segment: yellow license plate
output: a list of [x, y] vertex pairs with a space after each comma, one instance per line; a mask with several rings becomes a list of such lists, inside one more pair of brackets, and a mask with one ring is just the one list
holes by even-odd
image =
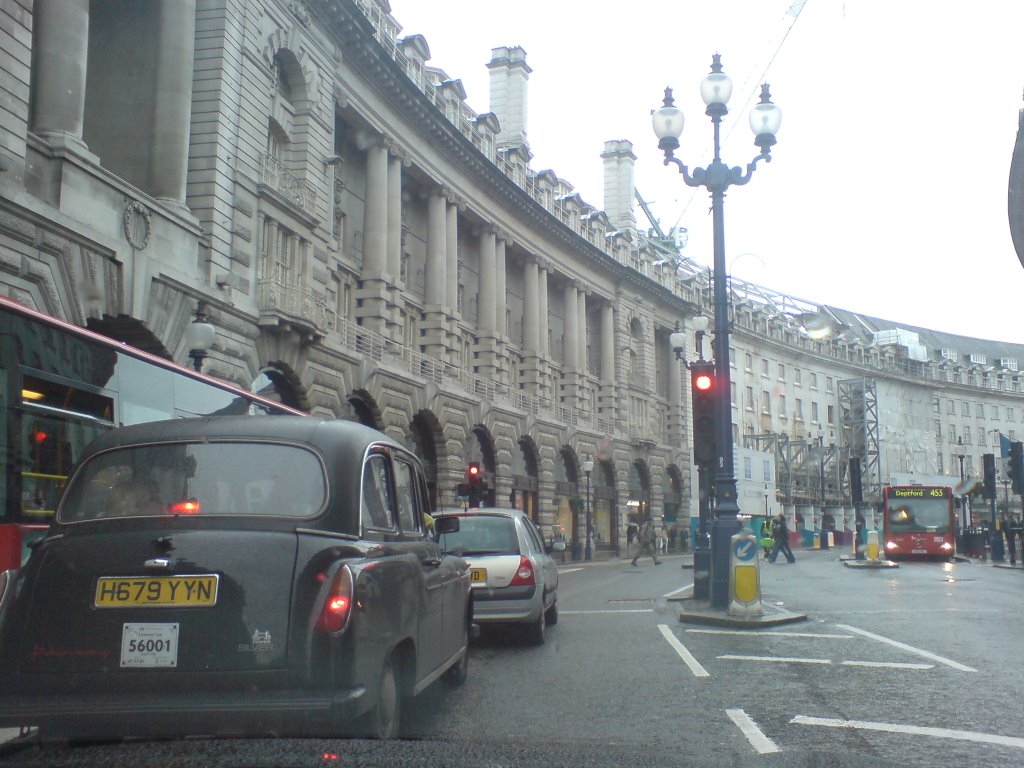
[[487, 577], [487, 572], [485, 568], [473, 568], [470, 570], [471, 580], [471, 584], [482, 584], [486, 583]]
[[99, 608], [135, 607], [213, 606], [217, 602], [219, 575], [202, 575], [158, 577], [100, 577], [97, 582], [94, 605]]

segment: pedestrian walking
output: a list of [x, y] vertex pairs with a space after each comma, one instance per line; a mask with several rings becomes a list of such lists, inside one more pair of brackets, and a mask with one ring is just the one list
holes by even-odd
[[764, 558], [768, 558], [774, 545], [773, 528], [773, 519], [766, 516], [762, 521], [760, 527], [760, 543], [763, 548]]
[[774, 563], [780, 551], [786, 556], [788, 562], [791, 564], [795, 563], [795, 558], [793, 554], [788, 541], [789, 533], [784, 515], [781, 513], [776, 516], [774, 521], [772, 531], [774, 539], [774, 546], [768, 558], [769, 562]]
[[657, 557], [656, 548], [656, 536], [653, 523], [650, 517], [644, 519], [638, 533], [638, 549], [631, 562], [632, 566], [638, 566], [637, 560], [645, 553], [650, 554], [656, 566], [662, 563]]

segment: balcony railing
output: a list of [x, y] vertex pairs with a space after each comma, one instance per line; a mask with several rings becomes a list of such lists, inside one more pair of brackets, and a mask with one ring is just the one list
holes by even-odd
[[304, 323], [321, 332], [337, 329], [337, 315], [327, 304], [325, 296], [305, 286], [293, 284], [283, 280], [273, 279], [260, 279], [259, 284], [259, 309], [261, 313], [273, 313]]
[[317, 196], [315, 188], [310, 184], [285, 168], [281, 162], [271, 154], [264, 154], [262, 160], [261, 181], [307, 213], [315, 216]]

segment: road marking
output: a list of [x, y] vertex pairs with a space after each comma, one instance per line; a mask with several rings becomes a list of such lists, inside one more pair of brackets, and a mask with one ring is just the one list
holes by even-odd
[[786, 663], [798, 663], [828, 665], [833, 662], [828, 659], [803, 658], [793, 657], [754, 656], [750, 655], [736, 655], [728, 654], [719, 656], [716, 658], [730, 660], [753, 661], [779, 662]]
[[778, 746], [762, 732], [755, 722], [741, 709], [727, 709], [726, 713], [743, 734], [754, 749], [760, 754], [767, 754], [780, 752]]
[[932, 653], [928, 651], [860, 629], [848, 625], [836, 624], [839, 628], [859, 634], [893, 646], [909, 652], [938, 662], [962, 671], [969, 672], [978, 672], [973, 668]]
[[797, 716], [789, 722], [792, 724], [815, 725], [827, 727], [877, 731], [927, 736], [1014, 747], [1024, 749], [1024, 738], [942, 728], [873, 722]]
[[853, 635], [848, 635], [821, 633], [782, 632], [770, 631], [746, 630], [726, 630], [704, 629], [687, 629], [686, 631], [692, 633], [723, 635], [741, 635], [739, 636], [751, 635], [799, 638], [844, 639], [853, 639]]
[[649, 608], [647, 609], [612, 609], [567, 611], [565, 610], [560, 610], [558, 615], [583, 615], [606, 614], [624, 614], [647, 613], [653, 613], [654, 609]]
[[675, 595], [691, 589], [693, 588], [694, 584], [691, 583], [678, 589], [671, 592], [665, 594], [663, 597], [670, 598]]
[[706, 670], [672, 632], [668, 626], [660, 623], [658, 627], [662, 634], [668, 642], [687, 665], [695, 677], [709, 677], [710, 675]]
[[879, 668], [912, 669], [925, 670], [934, 668], [934, 665], [929, 664], [891, 662], [883, 662], [863, 661], [847, 660], [842, 662], [843, 665], [852, 666], [874, 667]]
[[560, 569], [558, 571], [559, 574], [565, 574], [583, 570], [585, 570], [581, 567], [574, 567], [576, 568]]

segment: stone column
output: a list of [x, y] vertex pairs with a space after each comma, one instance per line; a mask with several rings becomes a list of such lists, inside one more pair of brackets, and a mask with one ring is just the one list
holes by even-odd
[[529, 357], [537, 357], [541, 356], [540, 329], [539, 292], [538, 288], [539, 280], [538, 273], [543, 274], [543, 271], [538, 269], [538, 263], [532, 259], [527, 259], [524, 268], [524, 297], [523, 320], [523, 344], [525, 355]]
[[586, 290], [581, 288], [578, 293], [578, 367], [581, 372], [586, 373], [588, 369], [587, 354], [587, 327]]
[[367, 162], [366, 195], [364, 219], [363, 262], [363, 277], [378, 277], [386, 269], [387, 261], [388, 186], [388, 165], [387, 150], [378, 142], [367, 150]]
[[387, 181], [387, 266], [386, 271], [390, 274], [392, 284], [397, 285], [401, 279], [402, 243], [402, 161], [400, 157], [392, 156], [388, 158]]
[[454, 202], [449, 201], [446, 213], [446, 250], [445, 254], [446, 262], [446, 300], [449, 313], [454, 316], [459, 314], [458, 307], [458, 284], [459, 278], [458, 255], [458, 207]]
[[573, 280], [568, 280], [563, 290], [564, 308], [563, 357], [563, 373], [577, 372], [579, 363], [579, 324], [578, 301], [578, 290]]
[[548, 331], [549, 325], [549, 282], [548, 278], [550, 269], [546, 262], [540, 265], [538, 276], [538, 314], [540, 325], [540, 330], [538, 352], [539, 356], [546, 359], [550, 357], [549, 335]]
[[91, 156], [83, 140], [84, 111], [89, 29], [89, 0], [36, 0], [32, 13], [34, 30], [33, 41], [33, 79], [31, 127], [33, 131], [54, 145], [66, 146]]
[[480, 244], [480, 264], [477, 307], [478, 311], [478, 331], [480, 336], [493, 336], [496, 328], [495, 319], [496, 285], [496, 236], [494, 230], [487, 230], [482, 233]]
[[617, 414], [616, 405], [616, 350], [615, 339], [614, 306], [609, 300], [602, 306], [601, 319], [601, 390], [599, 398], [599, 412], [603, 418], [615, 419]]
[[150, 164], [150, 190], [155, 197], [184, 207], [186, 188], [193, 76], [196, 0], [159, 0], [159, 25], [154, 93], [155, 104], [154, 111], [153, 142], [149, 152]]
[[507, 310], [506, 295], [507, 291], [506, 252], [506, 239], [499, 237], [496, 244], [495, 285], [495, 330], [498, 336], [506, 336], [508, 332], [507, 323]]
[[427, 233], [425, 279], [425, 301], [428, 311], [438, 311], [451, 300], [446, 294], [447, 241], [446, 206], [445, 197], [440, 189], [430, 193], [427, 208]]

